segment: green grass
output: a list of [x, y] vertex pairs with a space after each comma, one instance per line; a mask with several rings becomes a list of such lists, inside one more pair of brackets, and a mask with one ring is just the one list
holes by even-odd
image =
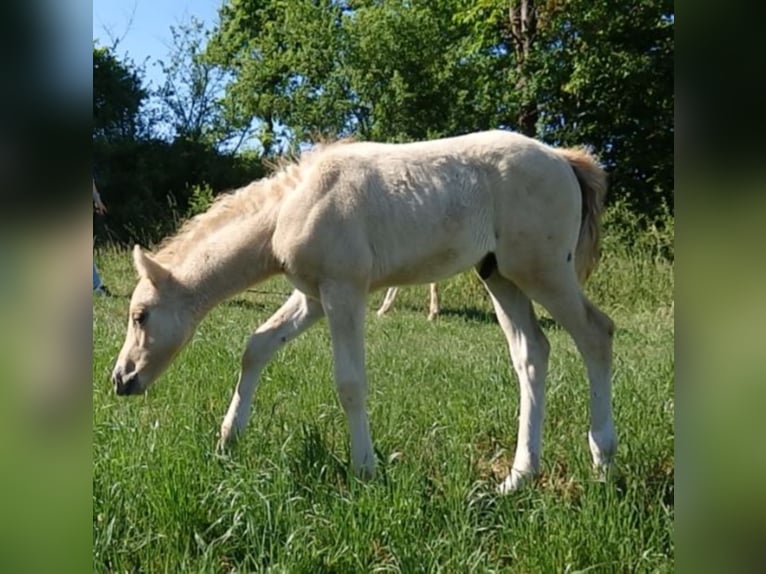
[[[607, 252], [587, 292], [616, 321], [614, 405], [619, 437], [619, 476], [604, 484], [593, 479], [587, 442], [587, 389], [582, 362], [570, 338], [543, 313], [543, 327], [552, 344], [547, 396], [542, 475], [537, 483], [519, 494], [500, 498], [493, 489], [506, 472], [515, 446], [518, 393], [503, 337], [479, 282], [466, 274], [441, 285], [442, 316], [433, 324], [426, 322], [427, 287], [403, 289], [390, 316], [380, 320], [369, 314], [367, 341], [371, 425], [379, 466], [378, 478], [366, 485], [350, 476], [346, 423], [333, 391], [329, 335], [323, 322], [280, 352], [264, 372], [249, 427], [234, 453], [226, 459], [215, 455], [216, 434], [232, 393], [245, 337], [280, 305], [290, 288], [284, 280], [273, 280], [220, 306], [203, 322], [194, 340], [145, 397], [127, 399], [114, 396], [107, 378], [124, 336], [128, 298], [134, 282], [129, 253], [107, 248], [97, 254], [102, 273], [116, 298], [94, 298], [94, 398], [93, 559], [96, 572], [576, 572], [673, 572], [673, 450], [674, 321], [672, 264], [625, 249]], [[383, 297], [379, 293], [370, 298], [371, 312]]]

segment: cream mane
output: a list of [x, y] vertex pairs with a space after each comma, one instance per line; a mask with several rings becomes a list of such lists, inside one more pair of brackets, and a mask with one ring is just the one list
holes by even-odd
[[286, 193], [297, 186], [305, 175], [307, 169], [320, 152], [329, 146], [323, 145], [303, 154], [300, 158], [288, 157], [266, 164], [274, 169], [272, 175], [232, 191], [220, 194], [206, 211], [185, 221], [176, 234], [162, 241], [155, 251], [155, 260], [166, 265], [187, 252], [217, 230], [251, 216], [268, 206], [281, 201]]

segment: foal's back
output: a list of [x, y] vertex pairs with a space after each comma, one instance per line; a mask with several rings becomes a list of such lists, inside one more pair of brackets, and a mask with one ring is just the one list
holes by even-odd
[[[496, 249], [498, 242], [511, 243], [514, 235], [544, 231], [551, 222], [545, 222], [544, 213], [562, 202], [562, 183], [572, 183], [575, 178], [566, 163], [553, 149], [522, 135], [498, 130], [439, 140], [404, 144], [354, 143], [328, 147], [315, 158], [302, 183], [284, 200], [275, 235], [275, 245], [284, 261], [295, 261], [295, 269], [311, 268], [315, 274], [356, 273], [373, 287], [430, 282], [447, 278], [477, 263], [483, 257]], [[578, 200], [575, 183], [569, 198], [564, 197], [562, 210], [571, 209], [571, 203]]]

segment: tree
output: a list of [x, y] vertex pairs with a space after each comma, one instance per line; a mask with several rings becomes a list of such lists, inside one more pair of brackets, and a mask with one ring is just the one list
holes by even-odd
[[221, 20], [211, 37], [207, 55], [232, 76], [224, 98], [261, 122], [261, 140], [267, 153], [272, 152], [274, 140], [312, 141], [313, 134], [393, 141], [431, 138], [496, 127], [513, 129], [558, 145], [592, 145], [612, 172], [612, 197], [626, 196], [636, 208], [651, 214], [665, 203], [672, 207], [673, 175], [673, 5], [669, 0], [414, 0], [292, 0], [232, 0], [221, 10]]
[[[534, 76], [534, 71], [529, 69], [533, 58], [533, 50], [536, 46], [538, 34], [538, 7], [535, 0], [519, 0], [511, 3], [509, 13], [510, 31], [515, 58], [516, 74], [516, 82], [515, 87], [518, 93], [524, 93], [526, 87]], [[537, 132], [537, 123], [539, 115], [539, 109], [536, 101], [528, 99], [521, 105], [517, 121], [519, 131], [530, 136], [535, 136]]]
[[545, 122], [543, 130], [551, 140], [569, 144], [588, 143], [597, 149], [610, 171], [613, 197], [625, 197], [636, 210], [653, 216], [666, 205], [673, 210], [674, 90], [674, 21], [672, 0], [661, 0], [622, 2], [615, 0], [569, 0], [565, 9], [555, 15], [556, 44], [545, 63], [545, 76], [562, 78], [560, 90], [552, 91], [545, 105]]
[[237, 103], [262, 122], [260, 137], [267, 154], [276, 139], [293, 138], [302, 141], [317, 136], [342, 136], [352, 133], [364, 139], [405, 140], [447, 135], [490, 125], [490, 114], [486, 104], [475, 105], [477, 75], [470, 59], [456, 56], [455, 51], [468, 29], [453, 17], [455, 12], [445, 3], [415, 2], [411, 7], [393, 0], [345, 3], [330, 0], [281, 2], [232, 1], [221, 9], [221, 21], [211, 38], [207, 55], [231, 74], [234, 80], [227, 86], [227, 100]]
[[234, 79], [227, 87], [225, 101], [228, 107], [240, 110], [258, 120], [257, 135], [266, 156], [285, 138], [292, 136], [291, 130], [296, 130], [300, 140], [307, 132], [334, 133], [341, 131], [348, 106], [348, 94], [343, 85], [334, 81], [333, 72], [337, 62], [336, 54], [342, 53], [341, 39], [334, 29], [342, 12], [338, 4], [323, 0], [316, 5], [308, 1], [288, 2], [262, 2], [255, 0], [235, 0], [221, 7], [219, 24], [208, 44], [207, 57], [231, 74]]
[[[182, 130], [167, 137], [156, 137], [158, 117], [148, 105], [148, 90], [142, 85], [142, 72], [127, 60], [123, 61], [115, 56], [113, 49], [95, 47], [93, 62], [93, 164], [98, 186], [109, 207], [108, 217], [94, 220], [94, 230], [98, 238], [121, 242], [150, 243], [173, 231], [195, 188], [206, 185], [217, 191], [238, 187], [263, 175], [263, 168], [259, 159], [247, 154], [224, 154], [206, 137], [215, 131], [208, 118], [219, 117], [215, 101], [208, 102], [213, 109], [178, 118], [192, 118], [188, 126], [202, 126], [201, 131]], [[177, 110], [197, 110], [198, 100], [186, 101], [193, 94], [178, 91]]]
[[498, 72], [486, 80], [509, 86], [510, 98], [495, 90], [498, 106], [497, 125], [508, 127], [558, 145], [589, 145], [596, 149], [612, 175], [610, 198], [623, 197], [637, 210], [652, 216], [673, 205], [673, 117], [674, 97], [673, 74], [673, 3], [667, 0], [480, 0], [467, 3], [458, 16], [472, 27], [475, 52], [487, 54], [496, 63], [487, 65]]
[[141, 71], [130, 61], [120, 61], [110, 48], [94, 46], [93, 51], [93, 132], [94, 138], [110, 141], [118, 139], [132, 139], [137, 137], [142, 129], [141, 109], [148, 95], [142, 84]]
[[192, 17], [188, 23], [170, 27], [172, 42], [168, 59], [158, 61], [166, 80], [154, 94], [159, 109], [160, 123], [171, 127], [171, 133], [161, 134], [165, 137], [175, 137], [199, 143], [207, 143], [234, 154], [251, 132], [251, 118], [242, 116], [236, 106], [232, 106], [221, 100], [226, 82], [226, 72], [205, 57], [204, 49], [209, 35], [202, 22]]

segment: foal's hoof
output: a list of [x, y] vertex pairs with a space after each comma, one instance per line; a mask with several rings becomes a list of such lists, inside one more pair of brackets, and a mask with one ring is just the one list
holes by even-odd
[[497, 492], [501, 495], [507, 495], [518, 491], [534, 479], [534, 473], [523, 473], [515, 469], [511, 469], [511, 471], [502, 483], [497, 486]]
[[593, 475], [596, 482], [607, 483], [620, 483], [624, 478], [614, 462], [608, 462], [610, 463], [594, 464], [593, 467]]
[[376, 476], [376, 472], [374, 468], [370, 469], [363, 469], [354, 471], [354, 475], [362, 482], [370, 482], [374, 480]]
[[222, 429], [216, 445], [216, 453], [223, 456], [229, 453], [237, 443], [237, 434], [230, 429]]
[[369, 482], [375, 479], [376, 473], [376, 468], [374, 464], [372, 465], [367, 465], [355, 468], [352, 469], [354, 476], [358, 479], [363, 482]]
[[218, 442], [217, 440], [215, 451], [217, 456], [226, 456], [229, 451], [229, 444], [225, 441], [219, 438]]

